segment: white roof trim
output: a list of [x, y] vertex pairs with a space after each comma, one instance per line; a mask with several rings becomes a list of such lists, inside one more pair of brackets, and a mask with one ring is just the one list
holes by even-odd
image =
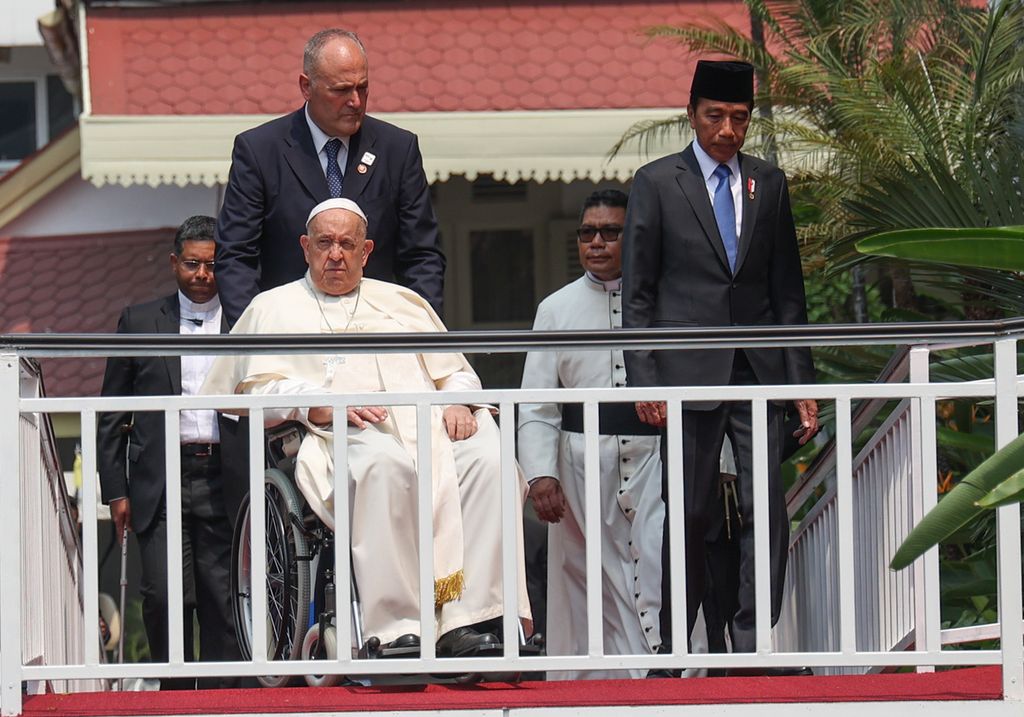
[[[497, 179], [548, 181], [598, 180], [605, 179], [627, 180], [649, 159], [680, 150], [686, 141], [673, 133], [664, 141], [653, 142], [642, 155], [634, 144], [610, 160], [607, 152], [633, 124], [683, 115], [682, 109], [592, 110], [517, 112], [392, 113], [373, 115], [418, 134], [429, 182], [444, 181], [454, 174], [474, 179], [481, 174], [493, 174]], [[82, 116], [82, 175], [96, 185], [224, 184], [227, 180], [233, 138], [239, 133], [273, 118], [261, 115], [199, 116]]]

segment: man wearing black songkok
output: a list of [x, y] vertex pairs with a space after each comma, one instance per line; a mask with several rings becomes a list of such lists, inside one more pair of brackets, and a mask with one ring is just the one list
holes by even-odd
[[[636, 173], [630, 195], [623, 244], [624, 327], [656, 327], [786, 325], [807, 323], [801, 266], [785, 174], [778, 168], [741, 152], [753, 106], [753, 66], [738, 62], [699, 61], [694, 75], [687, 115], [696, 138], [684, 151], [651, 162]], [[722, 439], [727, 434], [735, 447], [740, 518], [740, 567], [737, 609], [731, 630], [734, 652], [755, 652], [754, 529], [751, 403], [714, 401], [683, 403], [683, 477], [688, 635], [705, 589], [705, 542], [712, 513], [723, 509], [716, 497]], [[630, 386], [761, 385], [814, 382], [814, 373], [809, 348], [777, 348], [634, 351], [625, 355]], [[782, 406], [768, 405], [768, 451], [772, 624], [778, 619], [784, 581], [788, 532], [779, 460], [782, 441]], [[667, 505], [661, 618], [662, 650], [666, 652], [672, 638], [668, 575], [671, 567], [680, 568], [678, 548], [675, 566], [669, 566], [668, 511], [679, 509], [668, 502], [667, 475], [662, 488]], [[817, 404], [811, 400], [796, 401], [802, 423], [797, 432], [804, 443], [817, 429]], [[667, 408], [663, 402], [637, 403], [637, 413], [643, 422], [664, 427]]]

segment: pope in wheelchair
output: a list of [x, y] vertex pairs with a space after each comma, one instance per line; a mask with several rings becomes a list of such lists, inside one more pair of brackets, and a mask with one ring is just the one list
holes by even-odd
[[[434, 535], [433, 552], [437, 655], [466, 656], [501, 652], [497, 630], [502, 615], [500, 447], [497, 427], [487, 407], [433, 406], [430, 431]], [[360, 655], [419, 653], [419, 607], [417, 517], [417, 425], [414, 406], [380, 406], [349, 407], [347, 425], [352, 569], [360, 600], [362, 633], [368, 636]], [[313, 207], [300, 243], [309, 268], [304, 278], [257, 295], [232, 330], [232, 334], [256, 334], [436, 332], [447, 330], [428, 303], [413, 291], [394, 284], [363, 278], [363, 269], [373, 248], [364, 213], [354, 201], [334, 198]], [[362, 353], [341, 355], [250, 355], [218, 357], [202, 389], [205, 394], [251, 393], [276, 395], [480, 390], [480, 380], [461, 354]], [[305, 409], [267, 409], [264, 414], [267, 426], [297, 420], [307, 428], [295, 459], [295, 480], [310, 509], [328, 529], [333, 529], [333, 415], [330, 406]], [[527, 624], [529, 620], [520, 521], [517, 535], [519, 615]], [[521, 500], [525, 498], [526, 486], [520, 474]]]

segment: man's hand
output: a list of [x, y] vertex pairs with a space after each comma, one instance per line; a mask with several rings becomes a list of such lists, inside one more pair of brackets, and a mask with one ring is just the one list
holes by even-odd
[[[385, 408], [377, 406], [360, 407], [348, 407], [346, 416], [348, 423], [360, 429], [366, 428], [367, 423], [374, 424], [387, 419], [388, 413]], [[333, 421], [333, 407], [311, 407], [308, 412], [308, 421], [316, 426], [326, 427], [331, 425]]]
[[476, 433], [478, 429], [478, 424], [470, 408], [464, 405], [451, 405], [444, 409], [443, 416], [444, 424], [450, 439], [454, 441], [467, 439]]
[[818, 432], [820, 427], [818, 421], [818, 407], [815, 400], [796, 400], [795, 404], [797, 408], [801, 423], [799, 428], [793, 433], [794, 437], [799, 437], [799, 445], [804, 445]]
[[532, 502], [535, 512], [541, 521], [551, 523], [558, 523], [565, 513], [567, 505], [566, 500], [559, 481], [555, 477], [545, 476], [537, 479], [531, 483], [528, 495]]
[[635, 407], [638, 417], [643, 423], [660, 428], [665, 427], [667, 420], [667, 406], [666, 402], [636, 402]]
[[127, 526], [130, 531], [131, 513], [130, 502], [127, 497], [112, 499], [109, 503], [110, 514], [115, 526], [117, 539], [119, 543], [124, 535], [124, 531]]

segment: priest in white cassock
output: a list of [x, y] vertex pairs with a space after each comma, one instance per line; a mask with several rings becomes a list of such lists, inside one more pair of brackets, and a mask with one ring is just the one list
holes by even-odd
[[[631, 403], [607, 404], [600, 405], [600, 444], [604, 654], [652, 654], [660, 643], [659, 612], [661, 597], [661, 535], [664, 510], [661, 494], [660, 430], [640, 422]], [[547, 651], [550, 655], [587, 654], [587, 629], [584, 521], [584, 446], [582, 404], [528, 404], [520, 407], [518, 434], [519, 461], [530, 483], [529, 495], [539, 519], [550, 523], [548, 536]], [[585, 201], [577, 234], [580, 261], [586, 274], [544, 299], [537, 309], [534, 330], [621, 329], [621, 239], [628, 197], [619, 190], [594, 191]], [[536, 351], [527, 355], [522, 388], [625, 387], [626, 378], [622, 350], [604, 351]], [[552, 672], [550, 679], [644, 677], [645, 670], [603, 672]]]
[[[500, 640], [494, 633], [502, 615], [500, 450], [497, 427], [487, 407], [450, 405], [433, 407], [431, 446], [434, 540], [434, 588], [439, 656], [486, 654], [500, 649]], [[416, 478], [416, 416], [414, 406], [354, 406], [347, 411], [352, 563], [363, 609], [364, 633], [396, 647], [419, 646], [419, 607]], [[232, 329], [232, 334], [438, 332], [446, 329], [429, 304], [415, 292], [394, 284], [363, 278], [363, 268], [373, 248], [363, 211], [350, 199], [329, 199], [313, 208], [307, 222], [307, 233], [299, 239], [309, 269], [303, 278], [257, 295]], [[303, 394], [480, 390], [480, 381], [462, 354], [355, 354], [219, 357], [203, 389], [204, 393]], [[329, 406], [264, 412], [269, 424], [298, 419], [310, 429], [297, 455], [296, 480], [312, 509], [324, 523], [333, 527], [333, 414]], [[521, 556], [518, 581], [520, 618], [530, 618]], [[521, 534], [516, 545], [522, 557]]]

